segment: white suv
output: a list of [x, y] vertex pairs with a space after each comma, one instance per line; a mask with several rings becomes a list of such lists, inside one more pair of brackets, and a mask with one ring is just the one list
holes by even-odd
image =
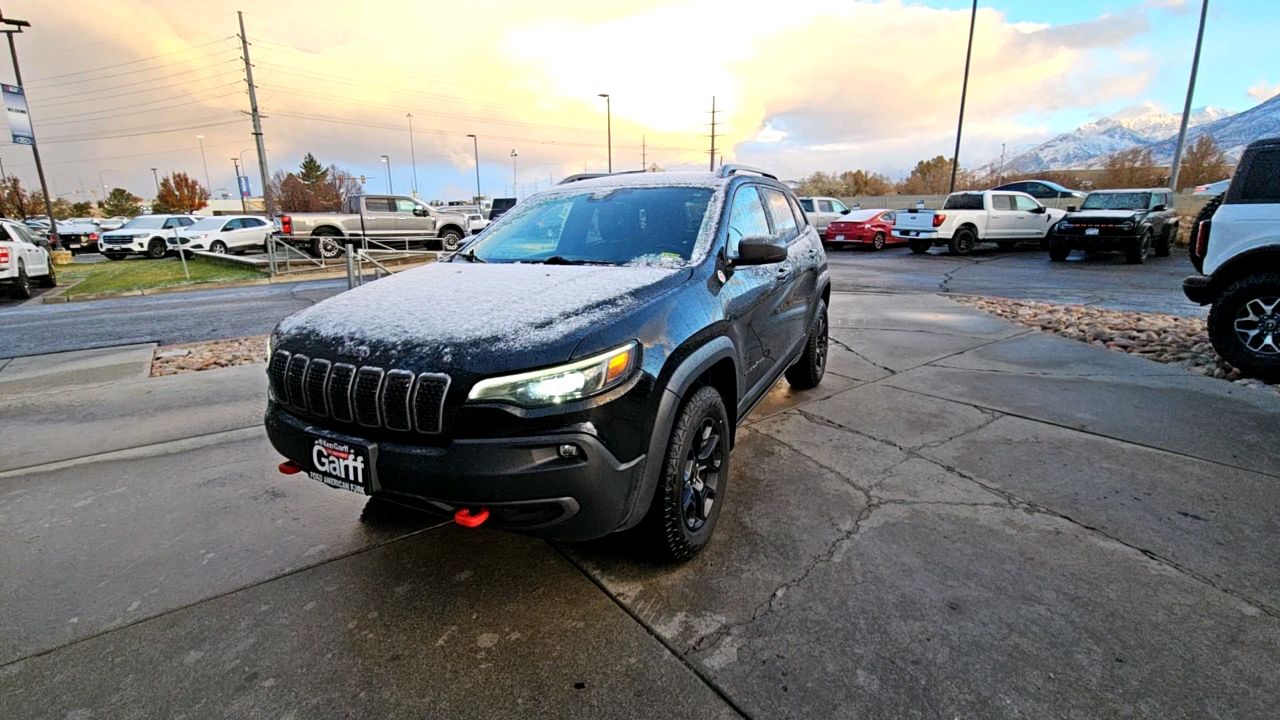
[[1184, 292], [1193, 303], [1212, 304], [1208, 322], [1210, 338], [1219, 355], [1242, 372], [1270, 382], [1280, 381], [1280, 137], [1253, 142], [1244, 152], [1226, 193], [1210, 201], [1201, 214], [1194, 229], [1190, 252], [1192, 262], [1203, 275], [1188, 277], [1183, 284]]
[[183, 215], [172, 215], [155, 214], [137, 216], [117, 230], [104, 233], [100, 236], [98, 245], [100, 253], [112, 260], [120, 260], [129, 254], [143, 254], [152, 259], [161, 259], [168, 253], [167, 238], [176, 236], [177, 231], [195, 223], [199, 218]]
[[14, 296], [20, 299], [31, 298], [32, 280], [45, 287], [56, 287], [56, 274], [48, 248], [48, 241], [34, 236], [27, 226], [7, 220], [0, 220], [0, 285], [7, 285]]
[[232, 253], [241, 254], [251, 249], [264, 249], [276, 228], [263, 217], [246, 215], [220, 216], [202, 218], [193, 224], [177, 231], [177, 237], [166, 237], [169, 250], [177, 252], [180, 243], [184, 251], [200, 250], [220, 254]]

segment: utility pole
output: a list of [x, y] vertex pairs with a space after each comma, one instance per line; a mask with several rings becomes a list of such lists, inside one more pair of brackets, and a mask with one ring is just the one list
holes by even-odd
[[717, 136], [716, 131], [717, 117], [717, 113], [715, 101], [715, 96], [712, 97], [711, 122], [711, 145], [709, 153], [710, 157], [709, 169], [714, 173], [716, 162], [716, 154], [715, 141]]
[[647, 170], [646, 140], [646, 136], [642, 135], [642, 166], [641, 170]]
[[158, 175], [157, 168], [153, 167], [150, 169], [153, 173], [153, 178], [155, 183], [157, 198], [160, 190], [160, 184], [158, 179]]
[[513, 195], [516, 195], [518, 200], [517, 170], [517, 160], [518, 154], [516, 150], [512, 149], [509, 156], [512, 158], [513, 168]]
[[955, 149], [952, 160], [951, 176], [949, 193], [955, 191], [956, 182], [959, 164], [959, 156], [964, 113], [967, 94], [967, 86], [969, 75], [977, 7], [977, 0], [973, 0], [964, 74]]
[[611, 99], [609, 94], [602, 93], [597, 96], [606, 99], [607, 127], [608, 159], [608, 172], [612, 174], [611, 145]]
[[1169, 186], [1176, 192], [1181, 160], [1183, 155], [1198, 69], [1209, 1], [1203, 0], [1198, 32], [1186, 98], [1170, 174]]
[[235, 168], [235, 174], [236, 178], [235, 185], [237, 189], [237, 193], [240, 197], [242, 206], [242, 213], [247, 214], [246, 202], [244, 193], [241, 189], [239, 181], [241, 176], [239, 161], [239, 157], [232, 157], [233, 164]]
[[999, 169], [998, 176], [997, 184], [1003, 184], [1003, 170], [1005, 162], [1006, 143], [1002, 143], [1002, 150]]
[[253, 134], [255, 138], [264, 203], [264, 210], [269, 217], [272, 213], [267, 160], [261, 122], [261, 117], [256, 97], [256, 88], [254, 84], [249, 50], [242, 12], [237, 12], [238, 16], [243, 57], [250, 104], [253, 129]]
[[207, 160], [203, 146], [204, 134], [197, 134], [197, 138], [199, 142], [202, 156], [202, 162], [206, 176], [206, 187], [212, 194], [212, 185], [207, 164]]
[[473, 138], [473, 148], [475, 161], [476, 187], [476, 203], [478, 208], [481, 209], [482, 197], [480, 181], [480, 174], [478, 154], [478, 140], [476, 134], [468, 134], [468, 137]]
[[414, 144], [412, 120], [413, 116], [410, 112], [407, 116], [409, 127], [411, 154], [411, 162], [413, 174], [413, 196], [417, 199], [419, 195], [418, 180], [416, 168], [416, 156], [414, 148]]
[[387, 190], [388, 194], [394, 194], [389, 159], [389, 155], [381, 155], [380, 158], [381, 162], [385, 165], [386, 171]]
[[[34, 124], [31, 120], [28, 111], [28, 121], [31, 122], [32, 138], [31, 147], [39, 178], [47, 216], [50, 224], [49, 236], [51, 244], [55, 247], [59, 247], [56, 225], [53, 215], [51, 198], [48, 189], [39, 152], [34, 137]], [[28, 21], [5, 18], [0, 12], [0, 22], [9, 27], [0, 30], [6, 34], [11, 55], [16, 84], [20, 89], [23, 85], [14, 37], [14, 33], [21, 33], [23, 27], [31, 27]]]

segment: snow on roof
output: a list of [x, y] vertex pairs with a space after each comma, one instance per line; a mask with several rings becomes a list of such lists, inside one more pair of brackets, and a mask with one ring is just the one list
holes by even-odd
[[345, 343], [342, 351], [361, 356], [365, 341], [400, 345], [426, 342], [445, 345], [489, 341], [494, 349], [509, 350], [527, 348], [604, 323], [638, 302], [633, 293], [683, 271], [655, 267], [575, 266], [439, 262], [409, 270], [332, 297], [283, 320], [276, 330], [280, 333], [308, 332]]

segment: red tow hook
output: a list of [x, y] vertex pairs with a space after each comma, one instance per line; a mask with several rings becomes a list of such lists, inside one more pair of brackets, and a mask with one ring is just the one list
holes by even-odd
[[454, 513], [454, 520], [456, 524], [469, 528], [475, 528], [480, 526], [488, 519], [489, 515], [488, 509], [482, 508], [473, 515], [468, 508], [461, 508]]
[[302, 472], [303, 468], [298, 464], [292, 461], [286, 461], [279, 464], [278, 469], [280, 473], [288, 475], [296, 474]]

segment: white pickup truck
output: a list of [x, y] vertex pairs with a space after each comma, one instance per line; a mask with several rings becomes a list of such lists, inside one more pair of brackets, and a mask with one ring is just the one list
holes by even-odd
[[946, 245], [951, 255], [968, 255], [978, 242], [994, 242], [1002, 249], [1011, 249], [1021, 241], [1037, 241], [1044, 245], [1053, 226], [1066, 215], [1065, 211], [1046, 207], [1026, 193], [989, 190], [953, 193], [947, 197], [942, 210], [912, 209], [898, 212], [893, 230], [893, 237], [907, 241], [913, 253], [925, 253], [935, 245]]
[[56, 272], [51, 259], [48, 240], [35, 235], [28, 227], [9, 220], [0, 220], [0, 286], [7, 286], [12, 296], [19, 299], [31, 298], [33, 282], [45, 287], [54, 287], [57, 283]]

